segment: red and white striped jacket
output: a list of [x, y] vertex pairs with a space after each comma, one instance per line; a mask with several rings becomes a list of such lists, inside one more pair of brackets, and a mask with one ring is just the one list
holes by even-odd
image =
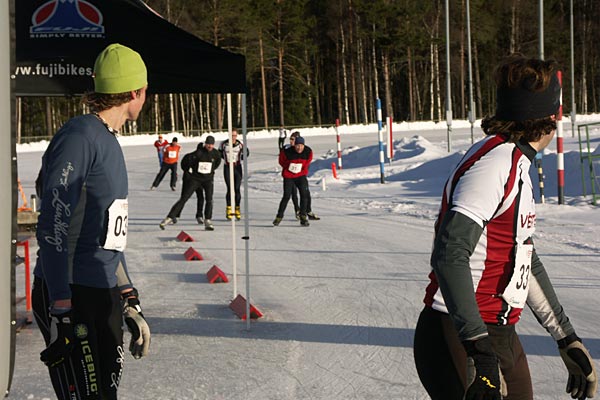
[[[450, 176], [445, 186], [440, 211], [436, 225], [436, 236], [449, 212], [459, 213], [473, 221], [482, 228], [482, 232], [468, 260], [476, 301], [481, 317], [485, 323], [498, 324], [515, 324], [518, 320], [523, 308], [513, 308], [500, 296], [505, 290], [512, 276], [515, 265], [515, 245], [520, 244], [531, 243], [531, 237], [535, 230], [535, 205], [532, 185], [529, 175], [531, 160], [535, 155], [535, 150], [528, 145], [518, 145], [508, 142], [505, 136], [490, 136], [473, 146], [466, 154]], [[441, 292], [437, 274], [432, 271], [424, 302], [436, 310], [448, 313], [446, 302]], [[523, 290], [529, 289], [526, 284]]]

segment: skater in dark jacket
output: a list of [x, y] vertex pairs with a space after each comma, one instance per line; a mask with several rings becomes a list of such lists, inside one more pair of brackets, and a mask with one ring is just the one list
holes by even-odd
[[309, 170], [309, 165], [312, 161], [313, 155], [311, 148], [305, 145], [305, 141], [303, 137], [296, 137], [294, 146], [281, 151], [279, 155], [279, 163], [282, 168], [282, 175], [284, 179], [283, 186], [284, 191], [275, 220], [273, 221], [273, 225], [277, 226], [283, 218], [286, 207], [294, 188], [298, 188], [300, 195], [300, 221], [302, 226], [309, 226], [307, 215], [307, 209], [309, 194], [307, 175]]
[[214, 147], [215, 140], [213, 136], [208, 136], [204, 143], [199, 143], [196, 151], [186, 154], [181, 161], [181, 166], [184, 172], [181, 196], [178, 201], [174, 204], [167, 216], [160, 224], [161, 229], [164, 229], [166, 225], [174, 223], [180, 215], [185, 204], [195, 191], [197, 197], [197, 205], [196, 218], [199, 224], [204, 224], [206, 230], [213, 230], [214, 228], [211, 220], [213, 207], [212, 202], [214, 182], [214, 173], [220, 164], [221, 160], [221, 154]]

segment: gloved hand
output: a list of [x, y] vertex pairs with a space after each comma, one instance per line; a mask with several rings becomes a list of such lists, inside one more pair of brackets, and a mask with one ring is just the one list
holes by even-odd
[[73, 327], [71, 322], [72, 312], [70, 310], [59, 313], [50, 312], [50, 342], [46, 348], [40, 354], [40, 359], [49, 367], [56, 367], [65, 361], [69, 356], [73, 347], [73, 335], [74, 337]]
[[131, 339], [129, 349], [134, 358], [137, 359], [147, 355], [150, 343], [150, 329], [141, 311], [140, 303], [137, 297], [129, 297], [124, 300], [123, 314], [125, 322], [131, 335]]
[[473, 341], [464, 341], [463, 344], [467, 353], [467, 388], [464, 400], [501, 400], [501, 394], [506, 396], [506, 385], [499, 369], [498, 359], [491, 345], [491, 341], [487, 336], [481, 339]]
[[566, 388], [566, 392], [570, 394], [572, 398], [582, 400], [594, 397], [597, 387], [597, 376], [594, 364], [589, 353], [582, 343], [580, 338], [574, 333], [558, 341], [560, 355], [568, 370], [569, 376]]

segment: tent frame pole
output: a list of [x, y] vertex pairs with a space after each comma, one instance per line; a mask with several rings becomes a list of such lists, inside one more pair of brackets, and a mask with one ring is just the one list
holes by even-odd
[[[243, 160], [243, 164], [244, 208], [244, 236], [243, 236], [245, 247], [245, 261], [246, 283], [246, 326], [247, 330], [250, 330], [250, 306], [251, 302], [250, 295], [250, 249], [249, 245], [250, 235], [250, 227], [249, 222], [250, 218], [248, 192], [248, 161], [246, 156], [244, 155]], [[247, 146], [247, 125], [246, 94], [242, 92], [241, 97], [241, 125], [244, 146]]]

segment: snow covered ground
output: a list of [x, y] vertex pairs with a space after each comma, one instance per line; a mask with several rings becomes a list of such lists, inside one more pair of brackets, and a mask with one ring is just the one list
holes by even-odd
[[[141, 302], [152, 330], [151, 354], [138, 362], [128, 355], [120, 389], [120, 399], [427, 399], [414, 368], [412, 345], [414, 329], [424, 296], [433, 228], [441, 190], [449, 172], [471, 142], [469, 124], [455, 120], [451, 154], [447, 150], [445, 124], [422, 123], [394, 125], [395, 160], [385, 165], [386, 184], [380, 184], [376, 125], [341, 127], [344, 158], [339, 180], [332, 179], [331, 163], [336, 161], [336, 141], [333, 129], [300, 129], [315, 156], [310, 177], [314, 211], [323, 218], [305, 229], [292, 217], [291, 204], [280, 227], [271, 226], [283, 188], [277, 161], [276, 132], [253, 132], [249, 137], [249, 260], [252, 303], [266, 315], [251, 324], [251, 330], [227, 308], [233, 297], [233, 283], [208, 285], [205, 273], [215, 263], [231, 277], [233, 260], [231, 223], [224, 219], [224, 185], [221, 170], [215, 175], [215, 232], [205, 232], [195, 222], [195, 199], [189, 201], [178, 224], [161, 231], [157, 225], [180, 195], [163, 182], [156, 192], [148, 189], [158, 169], [152, 136], [121, 137], [130, 177], [130, 216], [127, 255], [129, 270], [141, 294]], [[571, 135], [569, 123], [565, 123], [566, 205], [557, 205], [555, 143], [550, 146], [544, 157], [547, 202], [537, 209], [537, 250], [572, 321], [594, 358], [600, 359], [600, 322], [598, 314], [600, 291], [600, 208], [591, 204], [587, 179], [588, 198], [583, 198], [578, 143]], [[551, 339], [527, 310], [517, 328], [529, 358], [536, 400], [565, 399], [566, 371]], [[44, 345], [36, 326], [25, 327], [17, 336], [16, 366], [10, 399], [54, 399], [47, 373], [38, 356]], [[19, 176], [27, 194], [31, 193], [45, 143], [19, 146], [18, 158]], [[244, 221], [236, 223], [238, 291], [245, 295]], [[205, 257], [206, 261], [184, 261], [183, 253], [191, 245]], [[184, 153], [194, 149], [199, 138], [181, 138]], [[174, 237], [183, 229], [197, 241], [183, 244]], [[593, 144], [599, 154], [600, 129], [591, 130]], [[22, 290], [22, 271], [19, 267], [18, 290]], [[600, 121], [599, 115], [588, 117], [590, 121]], [[481, 137], [480, 128], [475, 128], [476, 139]], [[531, 170], [536, 183], [538, 172]]]

